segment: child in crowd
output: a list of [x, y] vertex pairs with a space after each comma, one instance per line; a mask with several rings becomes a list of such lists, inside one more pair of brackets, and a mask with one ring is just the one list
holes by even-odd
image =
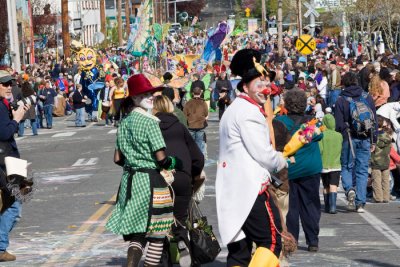
[[307, 85], [305, 83], [304, 77], [299, 77], [297, 86], [299, 86], [297, 87], [305, 91], [307, 90]]
[[391, 137], [392, 131], [390, 127], [390, 122], [386, 119], [380, 116], [379, 115], [377, 119], [378, 123], [378, 139], [375, 150], [371, 154], [371, 166], [372, 170], [371, 174], [372, 182], [373, 194], [373, 198], [376, 203], [388, 203], [390, 198], [390, 169], [389, 171], [390, 158], [389, 156], [391, 148]]
[[321, 175], [324, 187], [323, 192], [325, 208], [325, 213], [335, 214], [336, 212], [337, 186], [338, 187], [340, 178], [341, 164], [340, 160], [342, 147], [343, 138], [341, 134], [335, 131], [336, 122], [334, 117], [330, 114], [326, 114], [323, 118], [323, 123], [326, 127], [326, 130], [324, 132], [324, 137], [319, 143], [323, 167]]

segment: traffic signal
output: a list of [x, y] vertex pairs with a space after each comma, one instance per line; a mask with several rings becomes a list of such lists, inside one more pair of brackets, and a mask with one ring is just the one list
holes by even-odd
[[251, 12], [250, 8], [246, 8], [245, 11], [245, 15], [246, 17], [250, 17], [250, 10]]

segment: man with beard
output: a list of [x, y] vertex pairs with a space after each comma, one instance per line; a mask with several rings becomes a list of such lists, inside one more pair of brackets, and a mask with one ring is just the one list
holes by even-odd
[[[267, 266], [276, 266], [280, 263], [278, 259], [282, 248], [281, 238], [277, 231], [282, 231], [278, 207], [274, 203], [267, 187], [271, 186], [271, 174], [287, 167], [287, 163], [280, 152], [275, 151], [270, 141], [270, 130], [267, 125], [263, 105], [266, 101], [265, 91], [268, 87], [271, 73], [266, 71], [259, 63], [261, 55], [258, 51], [251, 49], [244, 49], [236, 53], [231, 63], [232, 74], [243, 77], [237, 88], [241, 93], [227, 109], [220, 123], [220, 142], [219, 163], [217, 167], [216, 192], [217, 212], [222, 243], [227, 244], [229, 253], [226, 266]], [[257, 250], [251, 260], [252, 243], [257, 244]]]

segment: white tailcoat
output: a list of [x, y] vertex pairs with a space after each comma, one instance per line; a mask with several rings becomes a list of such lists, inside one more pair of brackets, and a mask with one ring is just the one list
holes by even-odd
[[219, 153], [219, 159], [217, 168], [216, 187], [216, 200], [219, 229], [223, 244], [226, 244], [244, 239], [245, 235], [241, 229], [253, 206], [260, 190], [263, 182], [270, 177], [270, 172], [277, 172], [288, 165], [280, 153], [275, 151], [270, 143], [269, 130], [264, 117], [257, 106], [241, 98], [236, 98], [224, 113], [220, 123], [219, 136], [220, 140]]

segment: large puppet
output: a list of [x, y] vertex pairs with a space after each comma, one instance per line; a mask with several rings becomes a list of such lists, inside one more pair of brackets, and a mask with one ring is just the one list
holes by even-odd
[[104, 83], [100, 81], [100, 72], [96, 66], [97, 60], [96, 62], [97, 57], [96, 53], [93, 49], [89, 48], [81, 48], [77, 53], [77, 58], [80, 66], [81, 74], [80, 83], [83, 89], [83, 94], [87, 96], [91, 100], [87, 102], [85, 109], [87, 113], [90, 120], [95, 120], [95, 116], [92, 115], [93, 111], [98, 109], [98, 101], [96, 96], [97, 94], [97, 90], [101, 89], [104, 85]]

